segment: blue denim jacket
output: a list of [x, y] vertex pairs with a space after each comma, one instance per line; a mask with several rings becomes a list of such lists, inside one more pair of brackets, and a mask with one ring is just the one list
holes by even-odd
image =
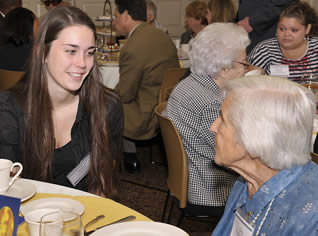
[[233, 187], [226, 205], [225, 211], [223, 216], [212, 234], [214, 236], [225, 236], [230, 235], [234, 219], [236, 209], [239, 208], [247, 215], [248, 212], [252, 213], [249, 220], [253, 220], [260, 211], [262, 212], [255, 224], [254, 236], [255, 235], [268, 207], [268, 204], [274, 199], [273, 203], [264, 222], [259, 233], [260, 236], [269, 236], [276, 235], [285, 236], [302, 235], [311, 236], [318, 236], [318, 166], [311, 161], [305, 165], [289, 169], [283, 169], [269, 180], [248, 200], [248, 184], [241, 176], [237, 181]]

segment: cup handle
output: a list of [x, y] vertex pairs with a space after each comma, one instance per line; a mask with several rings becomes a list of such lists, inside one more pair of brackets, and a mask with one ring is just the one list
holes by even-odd
[[23, 167], [21, 163], [17, 162], [16, 162], [12, 164], [10, 172], [14, 169], [13, 168], [18, 166], [19, 168], [18, 172], [13, 176], [9, 183], [9, 186], [11, 186], [19, 175], [20, 175], [23, 169]]

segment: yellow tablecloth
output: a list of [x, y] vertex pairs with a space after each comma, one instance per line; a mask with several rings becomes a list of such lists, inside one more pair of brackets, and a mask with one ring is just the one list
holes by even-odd
[[[85, 209], [84, 213], [82, 217], [83, 226], [84, 225], [91, 220], [100, 214], [104, 214], [105, 218], [92, 225], [87, 228], [88, 231], [92, 230], [100, 226], [113, 222], [129, 215], [136, 215], [136, 221], [151, 221], [150, 219], [135, 211], [131, 209], [112, 200], [105, 198], [85, 196], [74, 196], [59, 194], [51, 194], [37, 193], [34, 197], [27, 201], [22, 204], [22, 205], [37, 199], [44, 198], [55, 197], [68, 198], [79, 201], [84, 205]], [[25, 222], [19, 227], [17, 235], [20, 236], [24, 236], [28, 235], [27, 230], [27, 226]]]

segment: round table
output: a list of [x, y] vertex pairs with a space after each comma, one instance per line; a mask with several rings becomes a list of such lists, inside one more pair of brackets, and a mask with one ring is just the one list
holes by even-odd
[[[75, 189], [62, 186], [39, 181], [32, 180], [26, 179], [22, 179], [26, 181], [26, 184], [31, 184], [35, 186], [36, 190], [36, 194], [30, 199], [22, 203], [22, 205], [26, 204], [37, 199], [52, 198], [67, 198], [72, 199], [78, 201], [84, 205], [85, 210], [82, 216], [82, 221], [84, 225], [91, 220], [97, 216], [103, 214], [105, 215], [105, 218], [92, 225], [87, 228], [87, 232], [96, 228], [115, 221], [130, 215], [136, 216], [136, 221], [151, 221], [150, 219], [143, 215], [125, 206], [110, 199], [101, 197], [96, 195]], [[29, 235], [27, 229], [26, 223], [24, 223], [19, 226], [17, 235], [22, 236]]]

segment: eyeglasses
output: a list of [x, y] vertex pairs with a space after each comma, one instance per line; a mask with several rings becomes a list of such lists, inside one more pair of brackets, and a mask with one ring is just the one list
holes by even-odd
[[237, 61], [233, 61], [240, 64], [244, 66], [244, 69], [248, 69], [250, 65], [251, 64], [243, 62]]
[[56, 6], [62, 1], [60, 0], [44, 0], [43, 3], [47, 6], [49, 6], [51, 4], [54, 6]]

